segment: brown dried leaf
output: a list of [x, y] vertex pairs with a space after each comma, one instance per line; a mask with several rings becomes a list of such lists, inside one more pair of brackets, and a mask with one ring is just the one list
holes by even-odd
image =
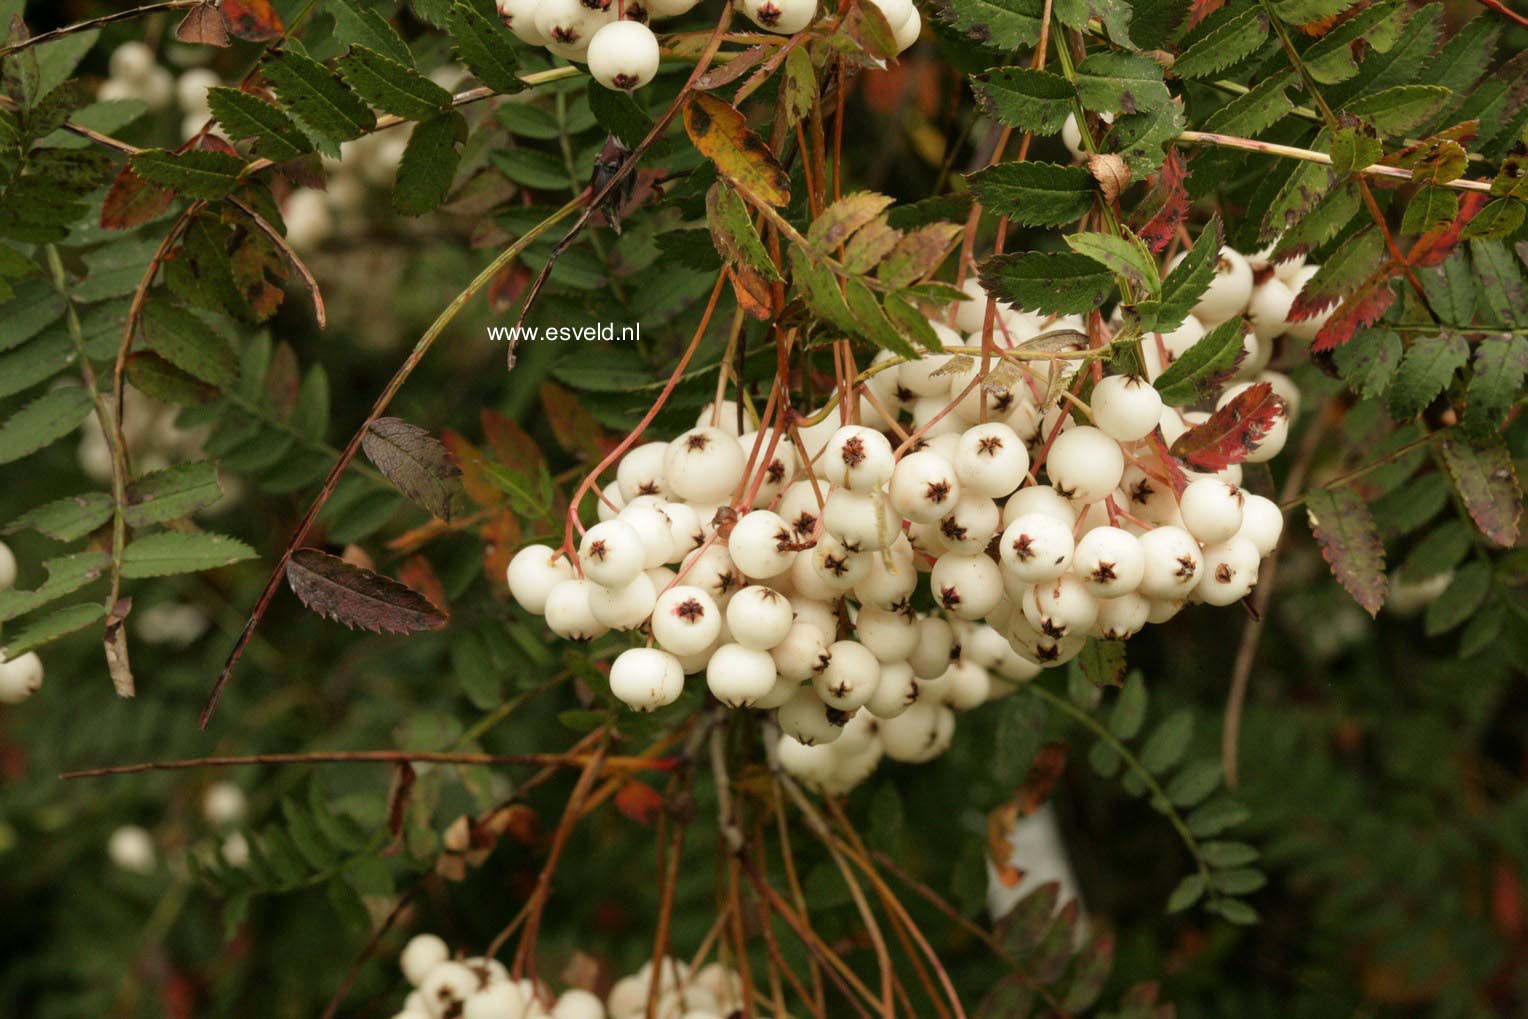
[[1130, 183], [1132, 178], [1128, 167], [1122, 157], [1113, 153], [1094, 153], [1088, 157], [1088, 168], [1095, 179], [1099, 182], [1105, 203], [1113, 204], [1117, 201], [1120, 194]]
[[209, 45], [220, 48], [230, 46], [230, 40], [227, 22], [215, 3], [207, 2], [192, 8], [177, 27], [174, 34], [177, 40], [183, 43]]
[[296, 550], [285, 569], [289, 585], [307, 608], [328, 619], [373, 632], [409, 633], [442, 628], [447, 623], [447, 616], [415, 591], [387, 577], [349, 564], [340, 558], [310, 547]]
[[370, 426], [362, 441], [362, 448], [373, 463], [401, 493], [442, 520], [450, 522], [456, 502], [463, 495], [462, 472], [443, 443], [423, 429], [396, 417], [381, 417]]
[[388, 799], [388, 825], [392, 838], [391, 844], [381, 851], [383, 855], [395, 855], [402, 851], [404, 839], [403, 830], [410, 798], [416, 779], [416, 775], [412, 765], [405, 761], [398, 764], [394, 771]]

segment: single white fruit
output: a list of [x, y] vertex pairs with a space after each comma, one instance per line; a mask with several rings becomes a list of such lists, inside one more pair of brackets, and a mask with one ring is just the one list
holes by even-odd
[[828, 661], [827, 666], [814, 674], [813, 685], [817, 695], [828, 706], [843, 712], [851, 712], [865, 704], [873, 694], [880, 677], [880, 663], [872, 652], [862, 644], [852, 639], [833, 642], [827, 649]]
[[1000, 521], [1000, 510], [993, 500], [985, 496], [967, 493], [957, 502], [949, 514], [938, 523], [942, 545], [949, 551], [963, 555], [973, 555], [983, 553], [997, 534]]
[[807, 746], [831, 743], [841, 737], [843, 726], [848, 721], [848, 713], [828, 706], [816, 693], [814, 685], [807, 685], [799, 688], [789, 700], [777, 710], [777, 718], [783, 732]]
[[601, 10], [588, 8], [578, 0], [538, 0], [534, 21], [535, 31], [545, 39], [543, 45], [557, 53], [572, 58], [583, 59], [592, 36], [603, 26], [615, 20], [615, 12], [609, 9]]
[[912, 0], [872, 0], [885, 17], [888, 25], [895, 34], [911, 18], [915, 10]]
[[1090, 594], [1099, 599], [1117, 598], [1135, 591], [1140, 585], [1145, 570], [1145, 556], [1139, 540], [1129, 532], [1113, 526], [1101, 526], [1087, 532], [1076, 544], [1072, 567]]
[[735, 641], [750, 649], [768, 651], [785, 639], [794, 622], [791, 603], [784, 595], [769, 587], [756, 585], [743, 588], [730, 600], [725, 611], [727, 625]]
[[905, 662], [916, 646], [919, 634], [916, 616], [910, 611], [890, 611], [865, 606], [860, 611], [855, 621], [855, 636], [881, 663]]
[[1244, 497], [1239, 489], [1213, 477], [1194, 480], [1185, 489], [1178, 500], [1184, 528], [1202, 544], [1209, 545], [1224, 541], [1235, 535], [1242, 522]]
[[1118, 487], [1124, 471], [1124, 457], [1118, 442], [1099, 429], [1089, 426], [1078, 426], [1062, 432], [1052, 444], [1045, 461], [1046, 472], [1056, 492], [1078, 504], [1097, 502]]
[[476, 975], [464, 964], [447, 960], [435, 966], [421, 981], [419, 989], [432, 1013], [438, 1016], [459, 1015], [466, 1001], [480, 989], [480, 983]]
[[990, 422], [969, 428], [959, 438], [953, 467], [960, 482], [966, 492], [997, 499], [1007, 497], [1024, 482], [1029, 466], [1029, 455], [1024, 443], [1009, 425], [996, 422]]
[[513, 983], [495, 982], [477, 991], [465, 1000], [460, 1013], [461, 1019], [521, 1019], [525, 1014], [525, 1004], [518, 989]]
[[247, 797], [241, 787], [229, 781], [217, 781], [208, 786], [202, 797], [202, 816], [211, 824], [218, 827], [225, 827], [239, 824], [247, 817], [248, 805]]
[[815, 19], [817, 11], [817, 0], [742, 0], [742, 10], [749, 18], [762, 28], [777, 34], [792, 35], [806, 28]]
[[1069, 500], [1059, 494], [1049, 485], [1029, 485], [1010, 495], [1003, 505], [1002, 525], [1006, 528], [1020, 516], [1032, 513], [1039, 513], [1050, 517], [1070, 531], [1077, 519], [1077, 507]]
[[819, 789], [831, 780], [837, 765], [837, 757], [825, 742], [803, 742], [785, 732], [777, 743], [776, 753], [782, 769], [791, 776], [811, 788]]
[[1286, 331], [1288, 314], [1294, 300], [1294, 294], [1284, 282], [1276, 277], [1272, 277], [1255, 287], [1247, 308], [1247, 315], [1253, 326], [1255, 334], [1263, 350], [1271, 351], [1271, 342]]
[[412, 986], [418, 987], [429, 973], [437, 966], [447, 961], [450, 956], [449, 948], [443, 940], [434, 934], [421, 934], [413, 937], [406, 944], [400, 955], [400, 966], [405, 977]]
[[639, 573], [632, 581], [620, 587], [608, 588], [601, 585], [593, 585], [588, 589], [589, 608], [596, 621], [613, 630], [624, 631], [638, 627], [651, 615], [658, 591], [652, 578], [645, 573]]
[[857, 492], [866, 492], [889, 481], [896, 464], [889, 440], [882, 433], [860, 425], [847, 425], [834, 433], [817, 465], [822, 475], [832, 483]]
[[[640, 540], [644, 552], [643, 569], [651, 569], [664, 565], [674, 557], [674, 540], [672, 530], [672, 522], [664, 509], [652, 504], [629, 504], [620, 513], [617, 518], [632, 527]], [[653, 496], [640, 496], [639, 498], [658, 500]]]
[[927, 449], [906, 455], [898, 462], [892, 475], [888, 491], [893, 508], [906, 518], [917, 523], [932, 523], [942, 518], [960, 497], [961, 485], [954, 465], [939, 453]]
[[1081, 579], [1071, 574], [1066, 574], [1052, 581], [1036, 585], [1022, 606], [1026, 619], [1039, 632], [1054, 640], [1085, 634], [1095, 623], [1098, 613], [1098, 602], [1088, 591]]
[[695, 503], [719, 503], [728, 498], [742, 480], [746, 459], [742, 448], [735, 437], [719, 428], [701, 427], [683, 433], [669, 444], [664, 461], [664, 477], [669, 488], [679, 498]]
[[1204, 565], [1202, 552], [1197, 541], [1187, 531], [1175, 526], [1159, 526], [1147, 532], [1139, 539], [1144, 558], [1144, 567], [1139, 593], [1155, 601], [1180, 601], [1188, 596], [1198, 584]]
[[913, 670], [915, 677], [921, 680], [930, 680], [941, 676], [956, 655], [953, 628], [947, 620], [934, 616], [920, 618], [918, 622], [919, 636], [917, 646], [907, 661]]
[[1064, 525], [1053, 515], [1033, 511], [1015, 519], [1004, 530], [999, 541], [999, 558], [1005, 570], [1025, 583], [1036, 583], [1054, 580], [1070, 568], [1075, 552], [1071, 524]]
[[618, 20], [605, 25], [595, 32], [589, 43], [587, 61], [590, 75], [607, 88], [629, 90], [642, 87], [652, 80], [658, 69], [660, 53], [655, 35], [646, 25], [634, 20]]
[[887, 547], [901, 534], [901, 519], [882, 491], [860, 492], [836, 488], [827, 498], [823, 513], [823, 526], [826, 533], [852, 552], [870, 552]]
[[1107, 639], [1125, 639], [1140, 631], [1147, 623], [1152, 601], [1138, 593], [1132, 592], [1118, 597], [1108, 598], [1100, 602], [1098, 616], [1094, 624], [1097, 634]]
[[992, 610], [1003, 597], [1003, 585], [998, 565], [984, 554], [974, 555], [962, 555], [948, 553], [939, 557], [932, 570], [930, 582], [935, 601], [941, 608], [965, 619], [980, 619]]
[[681, 566], [687, 584], [704, 589], [720, 604], [734, 591], [744, 585], [744, 579], [729, 554], [725, 546], [715, 543], [687, 555]]
[[1265, 497], [1249, 493], [1243, 493], [1243, 519], [1236, 536], [1246, 538], [1258, 551], [1260, 557], [1265, 557], [1272, 553], [1277, 546], [1284, 524], [1282, 513], [1277, 504]]
[[751, 504], [755, 508], [770, 506], [792, 482], [798, 460], [792, 443], [788, 436], [782, 435], [776, 441], [773, 429], [760, 432], [746, 432], [738, 439], [746, 459], [752, 458], [750, 480], [744, 491], [753, 489], [754, 481], [762, 477]]
[[832, 536], [825, 534], [819, 539], [817, 545], [809, 552], [811, 571], [830, 591], [841, 592], [847, 591], [868, 576], [872, 553], [851, 551]]
[[770, 650], [777, 671], [783, 679], [798, 685], [812, 678], [819, 667], [825, 667], [824, 657], [827, 651], [829, 640], [818, 627], [810, 623], [797, 621], [792, 624], [785, 637]]
[[536, 28], [536, 13], [539, 7], [539, 0], [497, 0], [496, 6], [501, 21], [523, 41], [534, 46], [543, 46], [547, 38]]
[[755, 510], [743, 515], [734, 526], [728, 538], [727, 549], [732, 561], [746, 576], [762, 580], [776, 577], [788, 571], [797, 556], [796, 550], [786, 547], [796, 542], [790, 527], [779, 514], [768, 510]]
[[1094, 387], [1090, 400], [1090, 406], [1096, 426], [1110, 437], [1121, 443], [1140, 441], [1156, 427], [1161, 415], [1162, 401], [1160, 395], [1154, 387], [1138, 376], [1113, 375], [1105, 377]]
[[30, 698], [41, 686], [44, 676], [44, 670], [40, 658], [33, 652], [27, 652], [12, 660], [6, 660], [0, 655], [0, 704], [18, 705]]
[[550, 1013], [550, 1019], [606, 1019], [605, 1005], [599, 997], [586, 990], [578, 988], [567, 988], [558, 998]]
[[617, 466], [616, 477], [622, 497], [628, 501], [642, 495], [667, 496], [664, 478], [664, 463], [669, 443], [658, 441], [643, 444], [628, 450]]
[[664, 649], [681, 656], [695, 654], [707, 648], [721, 634], [722, 614], [715, 601], [707, 591], [699, 587], [686, 584], [670, 588], [658, 596], [652, 615], [651, 628], [654, 639]]
[[636, 529], [624, 520], [614, 519], [593, 525], [584, 534], [579, 547], [579, 559], [585, 578], [606, 587], [621, 587], [631, 582], [649, 565], [658, 565], [662, 562], [648, 563], [646, 550]]
[[776, 671], [773, 659], [767, 651], [748, 648], [738, 643], [722, 644], [713, 654], [706, 670], [707, 685], [712, 694], [725, 705], [734, 708], [745, 707], [770, 693], [775, 683]]
[[1204, 547], [1204, 569], [1199, 583], [1194, 593], [1196, 597], [1210, 605], [1221, 606], [1229, 605], [1248, 595], [1258, 580], [1260, 554], [1251, 541], [1242, 537], [1233, 537], [1228, 540]]
[[948, 750], [953, 738], [955, 726], [955, 714], [946, 706], [931, 699], [922, 698], [897, 717], [883, 720], [879, 730], [886, 755], [894, 760], [909, 763], [926, 763]]
[[0, 591], [11, 587], [15, 581], [17, 573], [17, 562], [12, 551], [5, 543], [0, 542]]
[[558, 583], [550, 592], [546, 602], [545, 617], [548, 628], [565, 639], [591, 640], [603, 635], [609, 630], [594, 617], [590, 603], [590, 593], [597, 585], [586, 579], [569, 579]]
[[613, 695], [633, 709], [639, 711], [649, 711], [673, 703], [682, 694], [684, 683], [684, 672], [678, 659], [668, 652], [654, 648], [630, 648], [616, 658], [611, 667], [610, 684]]
[[866, 577], [855, 584], [853, 590], [854, 596], [862, 605], [890, 610], [907, 604], [917, 587], [918, 575], [911, 543], [906, 535], [900, 535], [889, 549], [877, 551], [869, 556], [870, 568]]
[[512, 595], [518, 604], [527, 611], [537, 615], [544, 614], [548, 595], [557, 584], [573, 578], [573, 570], [570, 562], [546, 545], [529, 545], [519, 550], [511, 560], [506, 571], [506, 579]]
[[881, 666], [881, 674], [875, 690], [865, 705], [866, 712], [880, 719], [894, 718], [902, 713], [919, 699], [920, 693], [919, 682], [914, 675], [911, 665], [906, 662], [883, 662]]
[[899, 54], [907, 50], [917, 41], [921, 34], [922, 25], [921, 16], [915, 6], [902, 26], [894, 31], [894, 40]]

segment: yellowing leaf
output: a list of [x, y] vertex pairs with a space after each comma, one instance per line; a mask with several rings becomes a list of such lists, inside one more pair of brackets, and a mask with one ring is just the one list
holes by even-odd
[[774, 206], [785, 206], [790, 200], [788, 175], [764, 142], [749, 129], [742, 114], [724, 101], [706, 93], [694, 95], [684, 112], [685, 127], [696, 149], [712, 161], [722, 175], [743, 187], [760, 199]]

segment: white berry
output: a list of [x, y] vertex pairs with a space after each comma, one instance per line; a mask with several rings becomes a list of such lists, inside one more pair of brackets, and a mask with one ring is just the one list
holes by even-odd
[[589, 43], [587, 60], [590, 74], [601, 84], [610, 89], [635, 89], [643, 86], [652, 80], [658, 69], [660, 53], [655, 34], [644, 24], [631, 20], [618, 20], [605, 25], [594, 34]]

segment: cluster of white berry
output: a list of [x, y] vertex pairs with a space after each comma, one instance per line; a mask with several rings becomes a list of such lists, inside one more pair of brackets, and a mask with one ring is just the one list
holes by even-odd
[[[502, 21], [522, 40], [571, 61], [587, 64], [590, 74], [606, 88], [631, 90], [647, 85], [657, 73], [661, 48], [648, 22], [688, 13], [699, 0], [496, 0]], [[734, 0], [737, 9], [763, 30], [788, 36], [806, 29], [818, 16], [818, 0]], [[899, 53], [912, 45], [921, 33], [922, 20], [911, 0], [871, 0], [880, 8], [893, 32]]]
[[[1148, 380], [1120, 375], [1101, 377], [1086, 406], [1069, 394], [1047, 407], [1049, 374], [1077, 371], [1065, 351], [974, 382], [980, 367], [972, 356], [946, 352], [903, 363], [883, 352], [866, 374], [854, 424], [840, 425], [837, 413], [795, 429], [801, 446], [768, 430], [735, 434], [736, 404], [703, 411], [695, 427], [668, 442], [651, 442], [628, 449], [601, 495], [598, 521], [583, 534], [575, 564], [544, 545], [521, 549], [506, 575], [515, 600], [564, 638], [590, 640], [611, 630], [640, 631], [650, 640], [617, 656], [609, 672], [612, 694], [636, 710], [653, 710], [679, 698], [687, 675], [702, 673], [712, 696], [733, 708], [774, 709], [784, 737], [776, 749], [783, 768], [825, 791], [847, 791], [872, 773], [883, 755], [909, 762], [929, 761], [950, 746], [956, 716], [1077, 655], [1089, 637], [1121, 639], [1171, 618], [1189, 601], [1226, 606], [1248, 595], [1282, 531], [1282, 514], [1271, 500], [1240, 490], [1241, 464], [1172, 483], [1181, 466], [1164, 462], [1158, 432], [1169, 443], [1251, 382], [1238, 382], [1197, 411], [1167, 407]], [[1251, 270], [1230, 257], [1195, 312], [1211, 322], [1244, 311], [1252, 293]], [[1241, 367], [1289, 394], [1246, 460], [1268, 461], [1285, 443], [1293, 387], [1254, 362]], [[998, 345], [1006, 349], [1081, 321], [1050, 320], [1000, 305]], [[980, 345], [983, 295], [931, 324], [946, 346]], [[1152, 374], [1181, 351], [1154, 336], [1143, 342]], [[914, 433], [894, 449], [886, 416], [910, 420]], [[917, 591], [925, 572], [929, 598]]]
[[[0, 652], [0, 704], [15, 705], [26, 701], [41, 687], [44, 674], [42, 662], [34, 652], [27, 652], [9, 660]], [[0, 542], [0, 590], [5, 590], [13, 585], [17, 575], [17, 563], [13, 553], [5, 543]]]
[[[655, 969], [649, 961], [636, 972], [615, 981], [605, 999], [586, 989], [569, 988], [555, 995], [545, 983], [528, 978], [515, 979], [500, 961], [482, 956], [454, 959], [447, 944], [435, 934], [413, 936], [400, 955], [401, 970], [413, 988], [395, 1019], [638, 1019], [646, 1014]], [[691, 973], [687, 965], [671, 958], [660, 967], [656, 1019], [719, 1019], [736, 1014], [742, 1004], [743, 984], [735, 971], [721, 963], [711, 963]]]

